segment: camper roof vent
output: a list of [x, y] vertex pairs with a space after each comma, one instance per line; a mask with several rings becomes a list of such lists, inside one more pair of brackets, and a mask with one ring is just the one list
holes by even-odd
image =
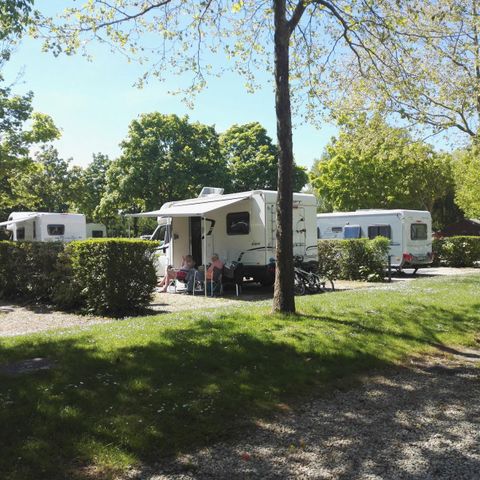
[[205, 197], [222, 195], [224, 191], [224, 189], [223, 188], [209, 187], [203, 187], [199, 196], [199, 198]]

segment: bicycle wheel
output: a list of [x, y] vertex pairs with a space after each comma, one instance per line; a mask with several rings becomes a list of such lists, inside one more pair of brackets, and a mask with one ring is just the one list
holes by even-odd
[[296, 272], [295, 271], [294, 282], [294, 294], [297, 295], [304, 295], [306, 290], [304, 282], [301, 276]]

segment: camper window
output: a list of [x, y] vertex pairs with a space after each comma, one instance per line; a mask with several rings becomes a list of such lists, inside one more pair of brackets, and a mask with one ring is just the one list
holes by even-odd
[[249, 219], [249, 212], [236, 212], [227, 214], [227, 235], [244, 235], [249, 234], [250, 230]]
[[426, 240], [427, 238], [427, 225], [422, 223], [417, 223], [419, 224], [412, 224], [411, 227], [411, 240]]
[[168, 225], [164, 224], [157, 227], [157, 228], [152, 235], [150, 239], [153, 240], [159, 241], [161, 245], [168, 244], [170, 239], [169, 238], [169, 232]]
[[48, 235], [53, 236], [57, 236], [64, 235], [65, 229], [65, 225], [61, 224], [57, 224], [53, 225], [47, 225], [47, 231]]
[[385, 237], [389, 239], [391, 239], [391, 226], [389, 225], [374, 225], [368, 227], [368, 235], [369, 239], [373, 239], [379, 236]]
[[344, 239], [356, 239], [361, 238], [362, 235], [362, 231], [360, 225], [346, 225], [343, 230], [343, 235]]
[[343, 227], [339, 226], [341, 227], [332, 227], [332, 232], [335, 233], [341, 233], [343, 231]]
[[101, 230], [92, 230], [92, 238], [103, 238], [103, 231]]
[[19, 240], [24, 240], [25, 238], [25, 227], [21, 227], [16, 229], [16, 239]]

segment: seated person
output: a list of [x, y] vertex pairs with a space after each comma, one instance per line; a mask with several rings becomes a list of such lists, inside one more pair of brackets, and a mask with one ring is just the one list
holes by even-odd
[[192, 255], [187, 255], [182, 257], [182, 264], [179, 270], [175, 270], [171, 265], [167, 266], [164, 277], [158, 286], [164, 288], [159, 292], [166, 292], [169, 285], [171, 281], [177, 278], [182, 281], [186, 281], [187, 276], [189, 271], [194, 268], [195, 264]]
[[[224, 264], [219, 258], [218, 254], [213, 254], [211, 258], [211, 262], [207, 268], [206, 277], [207, 281], [213, 280], [214, 276], [215, 270], [222, 272]], [[204, 277], [204, 272], [192, 268], [189, 272], [187, 278], [187, 289], [188, 293], [192, 293], [194, 286], [194, 280], [198, 281], [203, 282], [205, 278]]]

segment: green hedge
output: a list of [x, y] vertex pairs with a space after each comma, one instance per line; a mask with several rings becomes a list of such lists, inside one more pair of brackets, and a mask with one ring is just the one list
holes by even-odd
[[17, 297], [32, 300], [39, 300], [53, 303], [63, 309], [80, 308], [92, 313], [119, 316], [137, 311], [148, 305], [157, 281], [153, 261], [153, 252], [157, 245], [153, 242], [124, 239], [91, 239], [67, 244], [42, 242], [0, 242], [0, 297], [5, 298]]
[[319, 240], [318, 244], [319, 260], [319, 273], [324, 277], [330, 280], [342, 279], [372, 281], [382, 281], [384, 278], [390, 241], [383, 237], [378, 237], [372, 240], [366, 239], [342, 240]]
[[89, 311], [99, 314], [118, 316], [137, 311], [147, 306], [151, 300], [152, 294], [157, 282], [156, 274], [152, 258], [154, 249], [158, 246], [155, 242], [124, 239], [106, 239], [101, 241], [95, 240], [76, 241], [66, 245], [65, 254], [70, 261], [70, 265], [66, 262], [70, 272], [69, 281], [66, 285], [70, 292], [75, 291], [79, 295], [78, 299]]
[[38, 301], [50, 301], [54, 292], [57, 281], [56, 262], [59, 254], [63, 249], [62, 243], [18, 242], [1, 241], [0, 246], [0, 296], [4, 298], [18, 297]]
[[440, 265], [454, 267], [470, 267], [475, 266], [480, 260], [480, 237], [470, 236], [455, 236], [438, 239], [434, 239], [433, 244], [433, 251], [435, 258], [435, 264]]

